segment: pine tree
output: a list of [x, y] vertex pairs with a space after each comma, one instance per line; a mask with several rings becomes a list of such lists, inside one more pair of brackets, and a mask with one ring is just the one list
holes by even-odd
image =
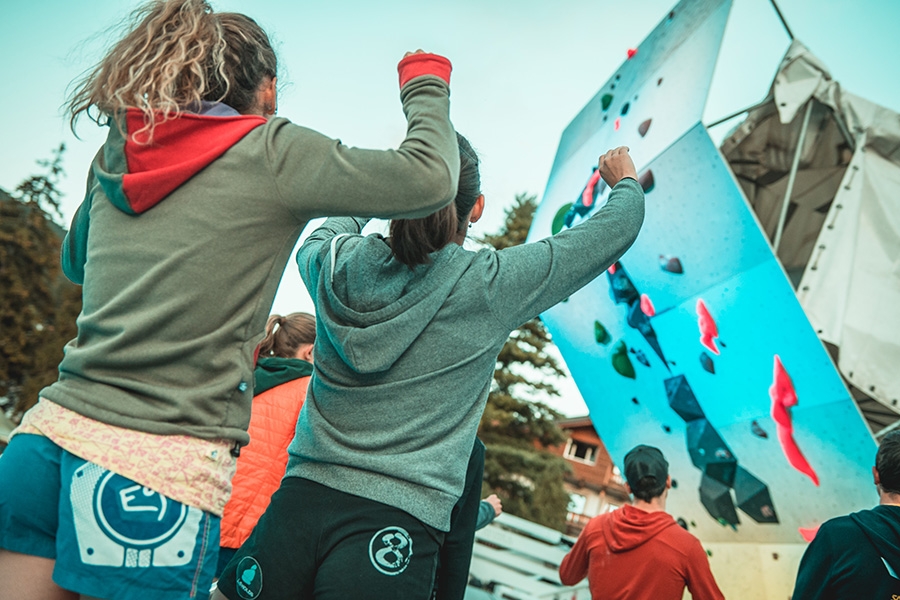
[[75, 320], [81, 308], [81, 290], [62, 276], [59, 256], [64, 230], [52, 216], [61, 217], [59, 202], [61, 194], [56, 185], [63, 173], [62, 158], [65, 148], [61, 144], [50, 160], [38, 162], [47, 172], [29, 177], [18, 186], [12, 196], [0, 191], [0, 333], [0, 409], [12, 408], [13, 415], [19, 415], [35, 403], [41, 389], [56, 379], [63, 346], [76, 332]]
[[[554, 358], [545, 351], [553, 342], [540, 319], [534, 319], [513, 332], [498, 356], [493, 385], [479, 429], [479, 435], [487, 447], [484, 481], [485, 493], [498, 493], [503, 502], [504, 511], [560, 530], [564, 529], [569, 497], [563, 486], [563, 478], [569, 469], [565, 460], [544, 450], [548, 446], [562, 444], [566, 438], [555, 422], [562, 416], [539, 398], [559, 395], [551, 380], [565, 375]], [[484, 241], [499, 250], [524, 243], [536, 208], [536, 197], [519, 193], [513, 206], [507, 210], [504, 226], [498, 234], [485, 236]]]

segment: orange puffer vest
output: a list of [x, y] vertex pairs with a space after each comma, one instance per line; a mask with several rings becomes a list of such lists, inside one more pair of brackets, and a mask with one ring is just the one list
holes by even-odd
[[294, 435], [297, 419], [305, 398], [310, 377], [306, 376], [283, 383], [254, 397], [249, 428], [250, 443], [242, 448], [233, 482], [233, 490], [231, 498], [225, 508], [221, 522], [220, 547], [239, 548], [248, 537], [269, 504], [271, 497], [278, 488], [283, 477], [288, 459], [287, 449]]

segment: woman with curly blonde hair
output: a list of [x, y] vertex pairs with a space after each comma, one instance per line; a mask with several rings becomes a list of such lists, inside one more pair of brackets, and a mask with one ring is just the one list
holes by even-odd
[[459, 164], [454, 130], [449, 120], [449, 60], [419, 51], [408, 55], [398, 64], [401, 102], [409, 123], [407, 137], [396, 150], [374, 151], [353, 148], [275, 116], [277, 60], [267, 35], [250, 17], [235, 13], [215, 13], [204, 0], [156, 0], [138, 8], [125, 34], [76, 86], [69, 103], [72, 126], [82, 114], [109, 128], [108, 138], [90, 166], [85, 198], [74, 218], [61, 254], [65, 274], [84, 288], [77, 337], [67, 345], [57, 381], [40, 392], [41, 400], [23, 418], [0, 462], [0, 596], [21, 599], [59, 600], [79, 597], [168, 599], [204, 597], [214, 574], [221, 513], [229, 497], [236, 456], [248, 439], [255, 356], [282, 272], [302, 229], [312, 217], [343, 215], [391, 217], [426, 215], [450, 202], [455, 195]]

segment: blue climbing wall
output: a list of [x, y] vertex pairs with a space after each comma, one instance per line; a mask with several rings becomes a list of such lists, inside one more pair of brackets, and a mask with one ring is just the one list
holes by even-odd
[[704, 541], [789, 543], [802, 542], [801, 529], [811, 529], [832, 516], [871, 506], [877, 500], [870, 476], [876, 447], [858, 411], [796, 299], [791, 286], [732, 175], [700, 120], [730, 8], [727, 0], [685, 0], [676, 6], [606, 83], [564, 131], [544, 196], [530, 231], [529, 242], [586, 220], [606, 199], [610, 190], [592, 177], [598, 156], [613, 146], [629, 146], [646, 193], [646, 221], [637, 242], [608, 273], [542, 315], [589, 408], [595, 427], [617, 463], [638, 442], [659, 446], [666, 455], [677, 487], [669, 494], [669, 511], [689, 524], [691, 530]]

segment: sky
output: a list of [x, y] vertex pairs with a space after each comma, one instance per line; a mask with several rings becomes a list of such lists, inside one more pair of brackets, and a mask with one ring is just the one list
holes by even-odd
[[[518, 193], [542, 195], [562, 130], [624, 60], [629, 47], [636, 47], [676, 3], [671, 0], [594, 1], [580, 0], [458, 0], [451, 2], [400, 0], [365, 2], [358, 0], [224, 0], [211, 2], [215, 10], [243, 12], [256, 19], [272, 38], [279, 57], [279, 114], [353, 146], [376, 148], [397, 147], [406, 129], [398, 97], [396, 64], [406, 51], [420, 48], [447, 56], [453, 62], [451, 117], [457, 129], [468, 137], [482, 158], [482, 187], [488, 203], [485, 216], [470, 232], [475, 236], [495, 232], [502, 224], [504, 212]], [[117, 39], [115, 28], [138, 3], [131, 0], [35, 0], [31, 2], [5, 0], [0, 8], [0, 188], [10, 191], [25, 178], [42, 170], [34, 161], [47, 158], [60, 143], [65, 142], [62, 219], [67, 224], [83, 198], [86, 171], [106, 132], [84, 118], [72, 135], [62, 109], [69, 83], [100, 60], [107, 45]], [[900, 34], [900, 3], [895, 0], [778, 0], [778, 5], [794, 35], [818, 56], [847, 91], [900, 112]], [[703, 121], [709, 123], [762, 100], [790, 41], [769, 0], [734, 0]], [[282, 314], [299, 310], [313, 312], [310, 299], [290, 264], [272, 309]], [[586, 410], [571, 382], [561, 382], [562, 398], [551, 403], [567, 415], [583, 414]], [[739, 118], [712, 130], [714, 140], [722, 137]]]

